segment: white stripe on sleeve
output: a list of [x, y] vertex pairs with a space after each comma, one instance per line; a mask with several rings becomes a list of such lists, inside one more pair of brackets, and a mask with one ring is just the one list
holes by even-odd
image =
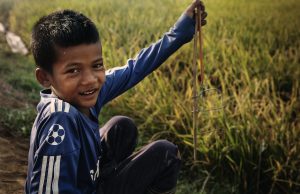
[[106, 71], [105, 70], [105, 75], [110, 75], [114, 73], [114, 72], [118, 70], [125, 69], [129, 66], [127, 65], [123, 65], [125, 66], [116, 67], [109, 69]]
[[45, 174], [47, 162], [47, 158], [48, 158], [47, 156], [43, 156], [42, 166], [41, 173], [40, 177], [39, 190], [38, 194], [42, 194], [43, 193], [43, 189], [45, 178]]
[[50, 194], [51, 190], [51, 185], [53, 173], [53, 166], [54, 160], [54, 156], [50, 156], [49, 160], [48, 169], [47, 181], [46, 190], [46, 194]]
[[52, 186], [53, 194], [58, 194], [59, 192], [58, 186], [60, 171], [60, 164], [61, 156], [57, 156], [56, 159], [54, 166], [54, 176]]

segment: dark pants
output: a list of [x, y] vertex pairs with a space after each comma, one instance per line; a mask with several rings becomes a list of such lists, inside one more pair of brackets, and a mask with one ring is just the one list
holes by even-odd
[[133, 152], [136, 146], [138, 134], [136, 126], [130, 118], [122, 116], [115, 116], [104, 125], [100, 130], [101, 142], [104, 154], [100, 166], [100, 184], [98, 194], [144, 194], [148, 193], [163, 194], [161, 193], [168, 194], [175, 193], [176, 184], [181, 162], [177, 146], [165, 140], [159, 140], [151, 143], [145, 146], [138, 151], [134, 153]]

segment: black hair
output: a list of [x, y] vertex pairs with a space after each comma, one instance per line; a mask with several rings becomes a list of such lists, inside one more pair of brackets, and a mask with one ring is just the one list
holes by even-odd
[[36, 65], [40, 67], [50, 73], [52, 73], [52, 65], [56, 62], [58, 55], [55, 48], [60, 47], [65, 48], [82, 44], [88, 44], [95, 43], [99, 41], [99, 33], [94, 23], [88, 18], [82, 14], [71, 10], [63, 10], [54, 12], [46, 16], [42, 17], [37, 21], [33, 27], [32, 33], [31, 48], [34, 58]]

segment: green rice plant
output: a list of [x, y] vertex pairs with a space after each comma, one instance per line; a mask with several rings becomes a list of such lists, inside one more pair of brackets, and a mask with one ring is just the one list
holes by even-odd
[[[205, 86], [219, 88], [222, 94], [225, 106], [222, 111], [199, 112], [198, 118], [198, 161], [193, 162], [192, 105], [192, 44], [186, 45], [167, 60], [164, 65], [147, 78], [139, 85], [110, 103], [99, 117], [101, 124], [114, 114], [121, 114], [133, 117], [139, 127], [142, 136], [140, 146], [152, 139], [165, 138], [175, 142], [181, 151], [183, 162], [183, 170], [180, 176], [179, 193], [222, 193], [300, 193], [300, 121], [300, 104], [299, 100], [300, 94], [299, 80], [300, 74], [300, 32], [298, 28], [300, 21], [300, 4], [295, 0], [265, 0], [261, 1], [227, 0], [211, 0], [205, 1], [208, 14], [208, 25], [204, 28]], [[129, 57], [133, 57], [141, 49], [156, 40], [173, 24], [190, 1], [155, 0], [151, 1], [134, 0], [128, 1], [115, 0], [91, 1], [81, 1], [77, 0], [65, 1], [54, 0], [41, 7], [42, 0], [23, 0], [14, 5], [9, 18], [11, 29], [17, 32], [29, 43], [31, 27], [37, 18], [55, 10], [66, 8], [75, 9], [83, 12], [95, 22], [100, 31], [106, 67], [122, 66]], [[191, 191], [187, 188], [191, 185]]]

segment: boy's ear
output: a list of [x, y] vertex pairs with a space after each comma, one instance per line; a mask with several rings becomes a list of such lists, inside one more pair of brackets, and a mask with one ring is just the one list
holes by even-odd
[[50, 77], [48, 72], [47, 72], [44, 70], [40, 68], [37, 68], [35, 72], [36, 78], [41, 85], [46, 88], [48, 88], [52, 85], [51, 84], [49, 77]]

